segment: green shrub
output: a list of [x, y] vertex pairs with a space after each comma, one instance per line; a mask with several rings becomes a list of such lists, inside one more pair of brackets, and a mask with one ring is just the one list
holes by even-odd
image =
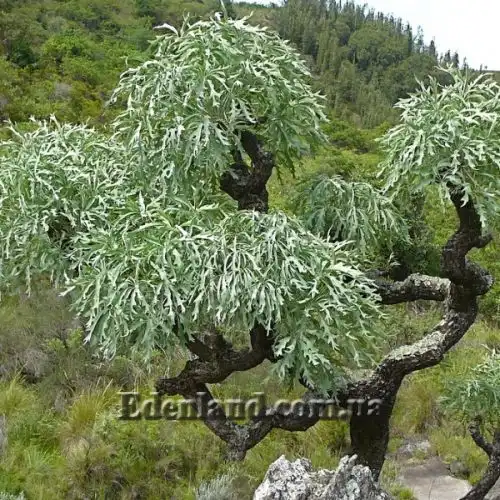
[[24, 493], [16, 494], [11, 494], [3, 492], [0, 492], [0, 500], [25, 500], [25, 498]]
[[235, 500], [239, 497], [234, 492], [232, 486], [234, 478], [228, 474], [223, 474], [207, 482], [203, 482], [198, 489], [196, 495], [196, 500]]

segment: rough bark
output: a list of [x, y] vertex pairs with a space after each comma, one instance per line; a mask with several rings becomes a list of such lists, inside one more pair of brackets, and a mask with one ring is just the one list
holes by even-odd
[[469, 426], [469, 431], [473, 440], [487, 455], [489, 459], [485, 472], [477, 484], [463, 497], [459, 500], [483, 500], [491, 489], [495, 486], [500, 477], [500, 429], [495, 432], [492, 443], [487, 442], [480, 429], [481, 425], [481, 420], [478, 416]]
[[211, 345], [198, 339], [189, 342], [187, 346], [190, 351], [198, 357], [187, 362], [185, 368], [176, 378], [161, 378], [157, 381], [156, 388], [160, 394], [173, 395], [177, 393], [185, 392], [195, 388], [200, 384], [210, 384], [223, 382], [232, 373], [249, 370], [257, 366], [267, 359], [273, 356], [272, 344], [265, 328], [258, 325], [249, 333], [254, 340], [252, 348], [239, 351], [234, 350], [221, 336], [219, 341]]
[[[402, 379], [396, 376], [386, 387], [376, 384], [371, 386], [360, 384], [355, 388], [360, 392], [350, 394], [351, 399], [360, 399], [360, 409], [353, 409], [350, 420], [351, 453], [357, 454], [359, 463], [370, 467], [375, 480], [377, 480], [385, 460], [385, 456], [390, 436], [389, 424], [396, 398]], [[380, 400], [381, 404], [375, 408], [369, 408], [370, 401]], [[359, 391], [362, 386], [363, 390]]]
[[[339, 407], [349, 409], [350, 402], [358, 400], [364, 402], [352, 412], [350, 419], [352, 453], [358, 455], [360, 463], [369, 467], [377, 481], [384, 462], [389, 438], [389, 423], [397, 393], [405, 376], [413, 372], [438, 364], [452, 347], [459, 342], [474, 322], [478, 312], [477, 297], [486, 293], [493, 285], [493, 278], [479, 266], [467, 260], [467, 253], [474, 248], [483, 248], [492, 240], [491, 235], [483, 236], [479, 216], [471, 200], [463, 206], [460, 193], [450, 188], [450, 194], [459, 219], [459, 227], [443, 248], [441, 259], [441, 277], [435, 277], [412, 274], [399, 283], [375, 278], [375, 283], [382, 304], [394, 304], [419, 300], [444, 301], [444, 314], [442, 320], [427, 334], [417, 342], [393, 350], [367, 375], [351, 382], [345, 389], [330, 396], [338, 401]], [[206, 425], [228, 445], [228, 456], [233, 459], [243, 459], [246, 452], [257, 444], [274, 428], [292, 431], [305, 431], [318, 422], [323, 405], [311, 402], [318, 399], [311, 387], [304, 394], [304, 411], [294, 414], [266, 407], [246, 425], [239, 425], [232, 421], [214, 401], [206, 384], [220, 383], [233, 373], [250, 369], [267, 359], [274, 363], [272, 334], [258, 324], [250, 333], [251, 349], [236, 351], [223, 339], [210, 343], [195, 339], [187, 346], [197, 358], [188, 362], [179, 377], [159, 379], [156, 387], [160, 395], [181, 395], [192, 401]], [[237, 201], [240, 209], [251, 209], [264, 212], [268, 209], [267, 181], [271, 175], [274, 164], [272, 156], [264, 151], [257, 138], [245, 131], [242, 135], [242, 144], [252, 163], [251, 167], [246, 166], [239, 151], [234, 153], [235, 163], [221, 179], [221, 189]], [[374, 401], [381, 401], [376, 412], [371, 404]]]
[[235, 162], [226, 173], [222, 175], [220, 182], [221, 189], [238, 202], [238, 208], [241, 210], [247, 209], [262, 212], [268, 212], [268, 194], [266, 185], [272, 173], [274, 166], [274, 159], [272, 155], [264, 150], [256, 136], [249, 132], [245, 131], [241, 133], [241, 142], [244, 149], [250, 158], [252, 163], [251, 167], [247, 166], [242, 157], [240, 151], [235, 151], [233, 155]]
[[[360, 386], [365, 387], [361, 393], [366, 399], [381, 398], [383, 402], [381, 415], [370, 421], [352, 416], [350, 428], [353, 452], [359, 455], [360, 462], [370, 467], [376, 479], [379, 475], [384, 461], [388, 442], [387, 431], [394, 401], [401, 383], [405, 376], [415, 371], [434, 366], [440, 362], [444, 356], [465, 334], [476, 319], [478, 310], [477, 297], [487, 292], [493, 284], [493, 278], [483, 269], [467, 260], [467, 253], [474, 248], [484, 248], [491, 240], [491, 235], [483, 236], [479, 216], [472, 201], [462, 205], [461, 194], [451, 189], [451, 198], [459, 218], [459, 227], [443, 248], [441, 262], [441, 276], [449, 281], [443, 318], [432, 331], [414, 344], [397, 348], [384, 358], [369, 377], [352, 386], [351, 394]], [[410, 301], [416, 294], [409, 294]], [[368, 425], [368, 431], [364, 430]]]
[[444, 301], [449, 293], [449, 288], [450, 284], [449, 280], [435, 277], [418, 274], [412, 274], [403, 281], [397, 282], [385, 281], [379, 279], [375, 280], [376, 289], [381, 298], [381, 302], [385, 305], [392, 305], [400, 303], [419, 300]]

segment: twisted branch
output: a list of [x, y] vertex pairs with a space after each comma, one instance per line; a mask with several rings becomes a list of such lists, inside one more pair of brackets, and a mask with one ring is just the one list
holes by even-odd
[[500, 429], [495, 431], [492, 443], [487, 442], [480, 430], [482, 421], [480, 417], [476, 417], [469, 425], [469, 431], [474, 442], [487, 454], [489, 458], [487, 467], [482, 477], [470, 491], [463, 497], [459, 500], [483, 500], [487, 494], [500, 478]]
[[488, 443], [482, 434], [480, 429], [482, 422], [482, 418], [478, 416], [469, 424], [468, 430], [471, 436], [476, 445], [482, 449], [490, 458], [493, 453], [493, 445], [490, 443]]
[[[380, 429], [375, 425], [371, 437], [366, 427], [366, 414], [356, 415], [351, 418], [351, 439], [355, 447], [365, 438], [375, 439], [382, 428], [383, 440], [388, 441], [388, 424], [397, 392], [404, 377], [413, 372], [438, 364], [444, 356], [465, 334], [475, 320], [478, 312], [477, 297], [487, 292], [493, 284], [493, 277], [482, 268], [466, 259], [467, 253], [473, 248], [484, 248], [491, 240], [491, 235], [482, 236], [480, 218], [471, 200], [463, 206], [460, 194], [452, 193], [452, 198], [459, 220], [459, 227], [443, 248], [441, 262], [441, 278], [414, 274], [399, 283], [376, 279], [375, 285], [383, 304], [394, 304], [418, 300], [445, 301], [445, 312], [443, 318], [427, 335], [413, 344], [395, 349], [385, 357], [373, 371], [359, 380], [353, 381], [343, 390], [331, 395], [344, 409], [350, 399], [379, 399], [383, 401], [383, 413], [379, 423]], [[222, 382], [233, 373], [254, 368], [267, 359], [275, 363], [272, 332], [267, 332], [261, 325], [256, 325], [250, 333], [252, 349], [236, 351], [224, 340], [205, 342], [195, 338], [187, 346], [198, 358], [188, 362], [179, 377], [159, 379], [156, 387], [160, 395], [181, 395], [192, 401], [207, 426], [228, 444], [230, 458], [243, 459], [247, 450], [256, 445], [274, 428], [292, 431], [304, 431], [316, 424], [321, 417], [321, 405], [312, 405], [309, 401], [318, 399], [311, 387], [303, 397], [305, 411], [293, 414], [276, 409], [265, 408], [248, 423], [243, 425], [235, 424], [214, 400], [206, 384]], [[221, 179], [221, 188], [238, 202], [240, 209], [247, 208], [264, 211], [268, 209], [266, 183], [271, 174], [274, 163], [272, 156], [264, 152], [255, 136], [245, 132], [241, 142], [252, 161], [252, 170], [245, 165], [239, 153], [235, 153], [235, 163]], [[360, 461], [371, 467], [374, 475], [378, 477], [385, 456], [385, 449], [376, 456], [360, 456]]]
[[220, 181], [220, 188], [238, 202], [238, 207], [240, 210], [247, 209], [263, 212], [268, 212], [268, 193], [266, 187], [267, 182], [271, 176], [274, 166], [274, 159], [272, 155], [264, 150], [260, 142], [255, 135], [247, 131], [241, 132], [241, 142], [245, 151], [251, 159], [252, 164], [251, 169], [246, 165], [239, 151], [235, 150], [233, 156], [235, 163], [230, 167], [229, 171], [223, 174]]
[[395, 282], [380, 280], [375, 280], [376, 290], [380, 296], [382, 304], [389, 305], [419, 300], [444, 301], [448, 295], [450, 282], [446, 279], [418, 274], [412, 274], [403, 281]]

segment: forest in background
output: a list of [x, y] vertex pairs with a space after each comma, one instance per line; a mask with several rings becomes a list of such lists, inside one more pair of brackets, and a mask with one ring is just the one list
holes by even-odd
[[[105, 120], [103, 105], [127, 63], [138, 60], [155, 34], [151, 28], [164, 22], [179, 26], [188, 12], [192, 19], [208, 16], [221, 9], [218, 0], [185, 1], [181, 0], [42, 0], [27, 1], [0, 0], [0, 118], [24, 122], [32, 115], [41, 118], [54, 114], [61, 120], [80, 122], [90, 119], [97, 123]], [[229, 14], [241, 16], [254, 12], [250, 22], [269, 26], [278, 31], [283, 38], [290, 40], [307, 59], [314, 73], [317, 87], [327, 96], [329, 105], [339, 118], [346, 119], [365, 129], [396, 119], [392, 105], [417, 87], [415, 78], [421, 79], [430, 74], [436, 74], [435, 66], [440, 62], [466, 66], [458, 54], [445, 50], [441, 53], [434, 42], [425, 45], [422, 31], [402, 21], [349, 2], [318, 0], [289, 0], [284, 8], [268, 7], [248, 3], [228, 4]]]

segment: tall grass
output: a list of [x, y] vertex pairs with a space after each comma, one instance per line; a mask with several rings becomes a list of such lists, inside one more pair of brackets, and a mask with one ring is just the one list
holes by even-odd
[[[283, 453], [291, 460], [300, 457], [308, 457], [316, 468], [334, 469], [340, 458], [349, 449], [349, 431], [346, 422], [324, 421], [305, 432], [293, 433], [276, 430], [249, 452], [243, 462], [232, 464], [225, 463], [225, 445], [200, 422], [150, 421], [119, 421], [120, 390], [137, 390], [144, 394], [152, 390], [156, 376], [168, 372], [174, 375], [183, 365], [185, 358], [180, 352], [169, 358], [158, 356], [149, 368], [132, 359], [121, 358], [105, 363], [98, 360], [82, 342], [82, 334], [60, 308], [65, 308], [48, 294], [41, 294], [24, 301], [12, 301], [0, 307], [0, 317], [8, 320], [0, 329], [0, 345], [7, 347], [0, 352], [0, 366], [5, 367], [0, 380], [0, 412], [6, 423], [7, 443], [0, 458], [0, 491], [16, 496], [23, 492], [27, 499], [81, 498], [138, 499], [172, 498], [184, 499], [207, 498], [220, 491], [220, 498], [249, 498], [264, 476], [269, 465]], [[454, 349], [439, 366], [414, 374], [405, 381], [399, 395], [392, 421], [392, 451], [413, 435], [426, 435], [433, 445], [433, 450], [446, 461], [459, 460], [469, 469], [469, 479], [476, 482], [486, 461], [467, 435], [461, 422], [454, 421], [444, 414], [438, 403], [447, 378], [482, 360], [489, 346], [500, 344], [500, 331], [490, 324], [480, 321], [466, 336], [461, 345]], [[270, 375], [269, 366], [264, 364], [250, 371], [233, 375], [227, 381], [212, 388], [216, 397], [251, 397], [253, 393], [263, 391], [269, 401], [301, 395], [298, 386], [287, 393], [276, 378]], [[431, 327], [440, 311], [429, 307], [416, 313], [404, 307], [391, 309], [385, 325], [391, 339], [385, 347], [415, 340]], [[14, 354], [20, 359], [27, 348], [42, 353], [49, 361], [34, 381], [25, 376], [22, 363], [9, 363], [10, 356]], [[411, 499], [410, 493], [397, 482], [397, 464], [389, 459], [383, 477], [384, 484], [398, 499]], [[19, 344], [12, 332], [18, 332]]]

